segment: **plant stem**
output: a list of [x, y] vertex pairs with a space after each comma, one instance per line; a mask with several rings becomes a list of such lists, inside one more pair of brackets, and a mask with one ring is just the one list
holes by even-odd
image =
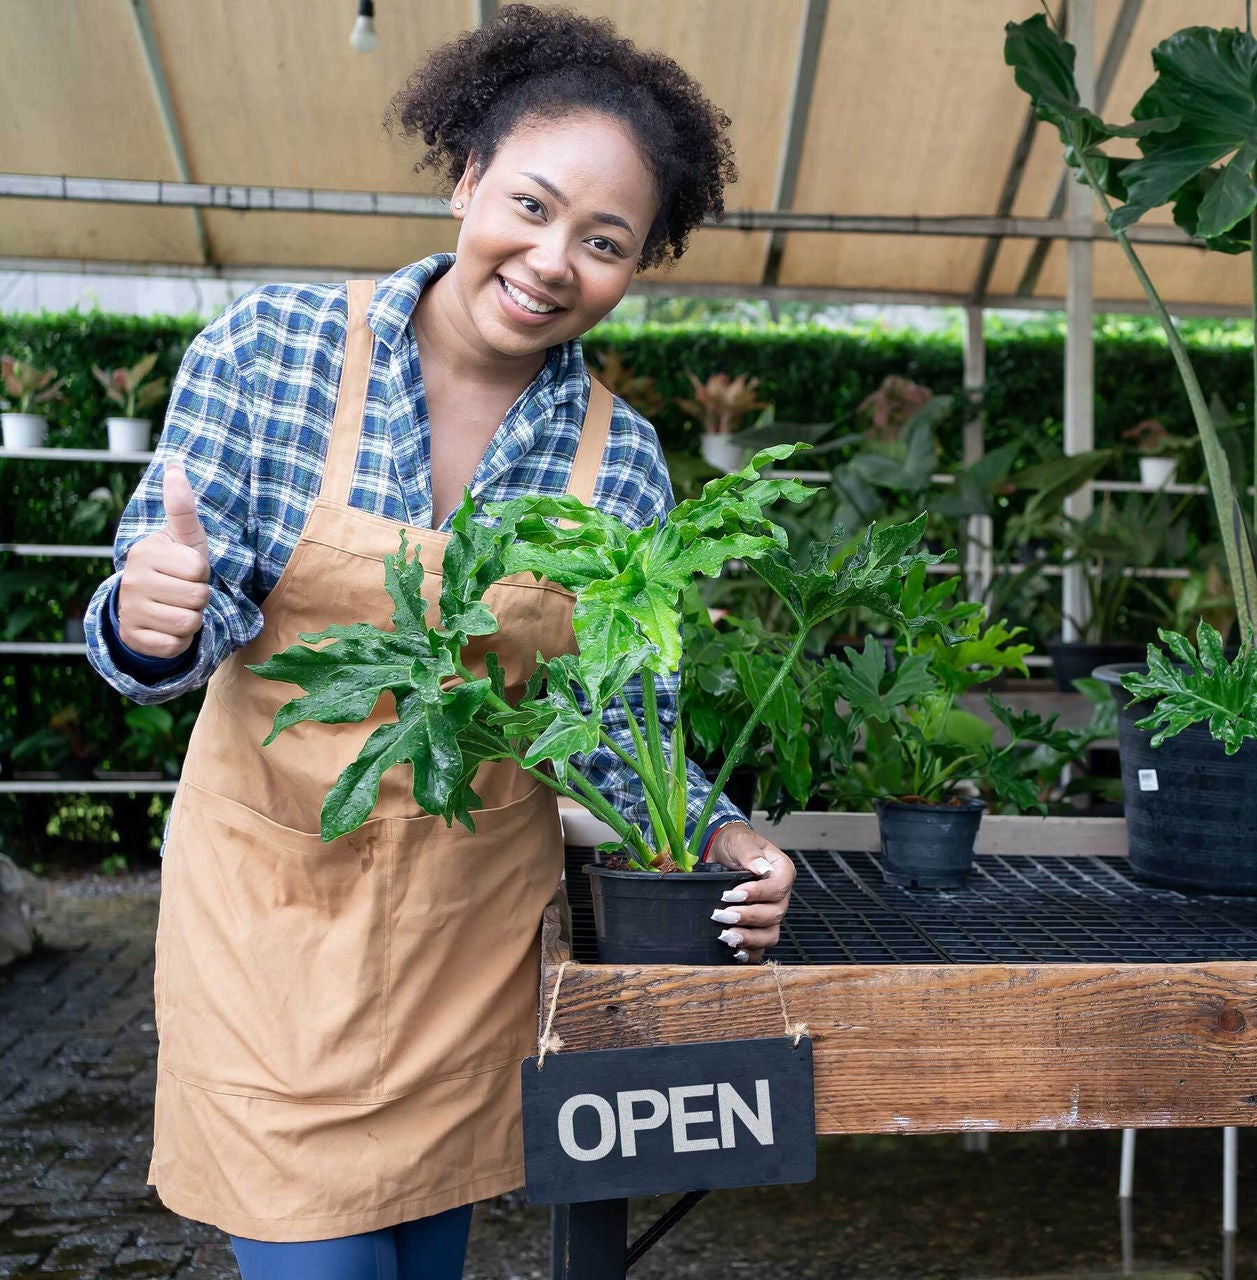
[[654, 814], [659, 815], [654, 822], [660, 829], [655, 832], [656, 837], [666, 843], [670, 851], [684, 848], [683, 832], [678, 831], [671, 825], [666, 785], [661, 789], [659, 780], [667, 775], [656, 773], [650, 766], [651, 756], [640, 727], [626, 698], [621, 692], [620, 698], [639, 759], [635, 760], [619, 746], [605, 730], [600, 735], [602, 741], [641, 781]]
[[[1257, 569], [1243, 527], [1236, 529], [1236, 515], [1244, 509], [1238, 506], [1228, 460], [1217, 434], [1208, 405], [1186, 348], [1168, 311], [1124, 232], [1113, 230], [1114, 235], [1145, 293], [1165, 334], [1188, 396], [1201, 440], [1233, 592], [1247, 642], [1257, 623]], [[1112, 205], [1087, 161], [1082, 140], [1075, 137], [1073, 148], [1084, 178], [1097, 197], [1107, 216], [1112, 214]]]
[[[632, 846], [638, 847], [643, 853], [649, 853], [636, 827], [621, 815], [600, 792], [578, 773], [573, 775], [579, 785], [577, 789], [562, 782], [542, 768], [523, 764], [523, 759], [512, 744], [504, 739], [512, 761], [522, 770], [566, 798], [574, 800], [588, 809], [614, 830], [617, 836]], [[485, 699], [496, 711], [510, 712], [515, 709], [490, 688]], [[454, 664], [459, 675], [466, 681], [477, 679], [465, 666], [458, 655], [453, 655]]]
[[726, 754], [725, 762], [714, 782], [698, 819], [687, 853], [696, 863], [700, 852], [698, 847], [709, 824], [716, 804], [733, 769], [740, 760], [755, 729], [761, 721], [763, 712], [787, 676], [792, 670], [807, 640], [806, 630], [801, 627], [784, 660], [750, 714], [732, 748]]
[[[1253, 528], [1257, 531], [1257, 206], [1250, 214], [1250, 260], [1252, 283], [1254, 338], [1252, 354], [1253, 364], [1253, 396], [1250, 400], [1250, 415], [1252, 419], [1253, 441], [1254, 452], [1252, 469], [1249, 477], [1254, 486], [1254, 507]], [[1251, 0], [1247, 0], [1248, 32], [1252, 36], [1251, 9]], [[1247, 637], [1242, 637], [1243, 642], [1247, 642]]]

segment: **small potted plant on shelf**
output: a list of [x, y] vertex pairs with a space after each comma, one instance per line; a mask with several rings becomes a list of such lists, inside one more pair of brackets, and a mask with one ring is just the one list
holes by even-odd
[[734, 438], [747, 415], [758, 410], [766, 410], [770, 407], [756, 397], [758, 379], [742, 374], [732, 377], [722, 372], [711, 375], [704, 383], [692, 372], [686, 371], [694, 390], [692, 398], [678, 399], [676, 404], [700, 422], [703, 432], [701, 446], [703, 459], [714, 469], [728, 473], [737, 471], [743, 464], [744, 446]]
[[1159, 419], [1149, 417], [1122, 432], [1122, 438], [1131, 440], [1137, 450], [1141, 483], [1149, 488], [1161, 489], [1174, 481], [1180, 457], [1195, 444], [1195, 437], [1173, 436]]
[[[761, 705], [746, 717], [698, 818], [687, 835], [688, 772], [681, 721], [666, 730], [658, 715], [656, 677], [677, 672], [681, 659], [681, 597], [696, 576], [714, 576], [731, 558], [750, 562], [785, 602], [795, 630], [760, 702], [767, 706], [788, 678], [811, 628], [830, 614], [858, 603], [882, 611], [910, 631], [940, 628], [934, 620], [904, 618], [891, 588], [917, 564], [942, 558], [912, 551], [926, 521], [868, 530], [857, 549], [834, 567], [832, 545], [818, 545], [808, 566], [799, 570], [785, 552], [785, 534], [763, 510], [777, 500], [802, 501], [811, 491], [794, 480], [762, 478], [760, 470], [794, 452], [787, 446], [761, 451], [744, 470], [709, 481], [700, 498], [677, 504], [664, 522], [637, 531], [571, 497], [520, 499], [488, 508], [498, 525], [481, 525], [467, 496], [454, 519], [437, 603], [441, 622], [426, 623], [422, 567], [402, 550], [386, 561], [386, 583], [396, 605], [392, 632], [363, 624], [309, 636], [255, 668], [258, 674], [309, 690], [279, 709], [271, 737], [304, 719], [336, 724], [369, 716], [381, 692], [393, 691], [399, 719], [378, 729], [328, 793], [321, 816], [324, 839], [335, 839], [359, 826], [371, 813], [384, 769], [414, 760], [414, 796], [423, 811], [474, 828], [472, 778], [480, 762], [507, 758], [551, 789], [584, 805], [612, 829], [620, 866], [592, 866], [596, 910], [606, 930], [599, 949], [604, 959], [622, 959], [624, 939], [634, 939], [636, 958], [712, 964], [728, 959], [710, 915], [732, 873], [701, 863], [701, 841], [723, 787], [757, 730]], [[493, 635], [497, 624], [482, 599], [493, 582], [519, 572], [530, 572], [574, 593], [575, 651], [543, 661], [512, 703], [493, 653], [474, 669], [464, 664], [468, 637]], [[570, 763], [601, 744], [612, 748], [638, 776], [650, 822], [641, 826], [625, 819]], [[631, 682], [641, 682], [642, 720], [627, 716], [632, 749], [609, 736], [603, 720], [609, 708], [622, 704]]]
[[[1257, 557], [1246, 499], [1235, 482], [1221, 430], [1178, 329], [1126, 232], [1153, 208], [1171, 205], [1175, 222], [1208, 251], [1252, 255], [1257, 238], [1257, 91], [1252, 74], [1257, 58], [1249, 5], [1245, 28], [1188, 27], [1165, 38], [1151, 53], [1156, 78], [1135, 105], [1131, 125], [1108, 125], [1081, 103], [1073, 72], [1075, 52], [1041, 15], [1006, 26], [1005, 58], [1039, 115], [1058, 129], [1069, 167], [1091, 188], [1165, 335], [1189, 401], [1202, 450], [1239, 624], [1241, 651], [1233, 664], [1201, 625], [1199, 654], [1181, 632], [1162, 631], [1162, 641], [1179, 661], [1171, 665], [1150, 646], [1145, 672], [1108, 668], [1104, 677], [1152, 707], [1118, 707], [1129, 857], [1134, 871], [1158, 880], [1217, 891], [1257, 891], [1257, 816], [1247, 799], [1257, 795], [1257, 748], [1238, 739], [1228, 721], [1241, 712], [1209, 708], [1224, 687], [1251, 699], [1252, 652], [1257, 621]], [[1159, 715], [1176, 725], [1192, 706], [1199, 720], [1183, 731], [1150, 737], [1148, 726]], [[1141, 154], [1136, 158], [1109, 156], [1103, 148], [1114, 138], [1133, 138]], [[1210, 781], [1226, 778], [1225, 796], [1209, 789]]]
[[48, 424], [46, 416], [36, 410], [41, 406], [50, 405], [63, 398], [64, 379], [58, 379], [56, 368], [45, 369], [4, 354], [0, 359], [0, 381], [3, 385], [6, 411], [0, 414], [3, 442], [5, 449], [40, 448], [46, 443]]
[[846, 795], [858, 789], [874, 800], [881, 834], [883, 875], [890, 883], [931, 888], [958, 887], [967, 879], [986, 798], [1022, 811], [1046, 812], [1043, 800], [1022, 763], [1029, 747], [1060, 748], [1066, 741], [1054, 720], [1008, 710], [993, 696], [988, 696], [989, 715], [1006, 729], [1009, 741], [997, 747], [992, 723], [959, 706], [961, 696], [1011, 670], [1026, 675], [1024, 659], [1033, 646], [1016, 642], [1020, 629], [986, 621], [980, 603], [948, 601], [958, 585], [956, 578], [926, 588], [923, 569], [914, 567], [903, 584], [899, 602], [902, 612], [935, 618], [958, 643], [936, 634], [905, 632], [891, 668], [883, 646], [867, 638], [862, 650], [847, 647], [844, 662], [834, 662], [828, 679], [847, 707], [846, 731], [850, 754], [844, 765]]
[[132, 366], [106, 371], [94, 365], [91, 372], [103, 388], [107, 399], [122, 409], [122, 415], [106, 417], [109, 451], [117, 453], [144, 452], [151, 448], [152, 421], [143, 415], [144, 411], [160, 403], [167, 392], [169, 384], [166, 378], [152, 376], [159, 354], [154, 352], [143, 357]]

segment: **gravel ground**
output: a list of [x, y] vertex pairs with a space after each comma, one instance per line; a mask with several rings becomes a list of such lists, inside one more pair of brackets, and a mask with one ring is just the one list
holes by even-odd
[[[40, 926], [45, 943], [34, 957], [0, 972], [0, 1275], [65, 1280], [136, 1276], [229, 1280], [236, 1275], [220, 1233], [170, 1216], [143, 1185], [155, 1045], [151, 1005], [152, 930], [159, 882], [155, 871], [114, 877], [87, 875], [54, 881]], [[1120, 1137], [1115, 1133], [1074, 1133], [1063, 1146], [1057, 1134], [992, 1135], [987, 1152], [964, 1151], [959, 1137], [848, 1137], [820, 1139], [818, 1178], [809, 1186], [713, 1192], [632, 1270], [633, 1280], [698, 1280], [768, 1274], [798, 1280], [990, 1280], [1017, 1277], [1070, 1280], [1122, 1274], [1123, 1249], [1116, 1192]], [[1133, 1262], [1144, 1280], [1222, 1278], [1221, 1135], [1218, 1130], [1145, 1131], [1139, 1138], [1133, 1218]], [[479, 1206], [473, 1225], [466, 1280], [544, 1280], [548, 1275], [548, 1211], [512, 1194]], [[1257, 1142], [1241, 1135], [1241, 1227], [1230, 1275], [1257, 1277], [1256, 1233], [1245, 1219], [1245, 1192], [1257, 1171]], [[663, 1198], [633, 1202], [629, 1234], [637, 1236], [672, 1202]]]

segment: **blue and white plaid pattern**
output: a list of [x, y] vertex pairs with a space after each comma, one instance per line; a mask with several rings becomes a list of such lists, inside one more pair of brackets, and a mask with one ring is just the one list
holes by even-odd
[[[337, 396], [347, 328], [347, 294], [343, 285], [268, 285], [242, 296], [196, 338], [184, 356], [157, 451], [119, 525], [114, 562], [119, 572], [131, 545], [165, 524], [160, 481], [165, 460], [184, 462], [210, 547], [212, 592], [192, 667], [148, 685], [118, 668], [101, 633], [100, 619], [118, 582], [117, 571], [97, 589], [86, 616], [89, 661], [112, 686], [138, 703], [162, 702], [204, 684], [219, 664], [262, 630], [261, 603], [279, 580], [318, 494]], [[358, 457], [349, 502], [356, 509], [422, 528], [432, 526], [428, 417], [411, 316], [423, 288], [452, 264], [452, 255], [436, 255], [402, 269], [379, 285], [367, 313], [375, 346]], [[551, 349], [541, 372], [510, 409], [474, 475], [471, 488], [478, 505], [533, 494], [565, 493], [590, 387], [578, 341]], [[656, 435], [647, 422], [617, 397], [593, 504], [637, 528], [664, 517], [671, 503], [670, 482]], [[576, 761], [577, 767], [628, 819], [645, 822], [645, 807], [638, 780], [608, 749]], [[665, 736], [677, 712], [674, 680], [658, 690]], [[709, 790], [700, 770], [692, 766], [691, 830]], [[633, 750], [624, 712], [608, 713], [607, 728], [622, 746]], [[721, 798], [716, 819], [739, 818], [739, 810]], [[640, 720], [640, 689], [631, 701]]]

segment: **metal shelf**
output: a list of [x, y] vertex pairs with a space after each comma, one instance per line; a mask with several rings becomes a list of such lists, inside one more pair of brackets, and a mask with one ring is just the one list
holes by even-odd
[[20, 642], [8, 641], [0, 643], [0, 654], [65, 655], [87, 655], [87, 645], [82, 642]]
[[55, 780], [0, 780], [0, 793], [40, 793], [47, 794], [87, 792], [94, 793], [173, 793], [177, 787], [177, 781], [167, 779], [140, 781], [90, 779], [86, 780], [59, 779]]
[[0, 448], [0, 460], [7, 458], [18, 460], [93, 461], [110, 461], [124, 463], [146, 463], [154, 457], [153, 451], [138, 451], [116, 452], [105, 449], [98, 450], [73, 448], [41, 447], [37, 448]]
[[114, 549], [110, 546], [101, 546], [58, 544], [28, 544], [0, 543], [0, 551], [22, 556], [74, 557], [85, 558], [112, 558]]

